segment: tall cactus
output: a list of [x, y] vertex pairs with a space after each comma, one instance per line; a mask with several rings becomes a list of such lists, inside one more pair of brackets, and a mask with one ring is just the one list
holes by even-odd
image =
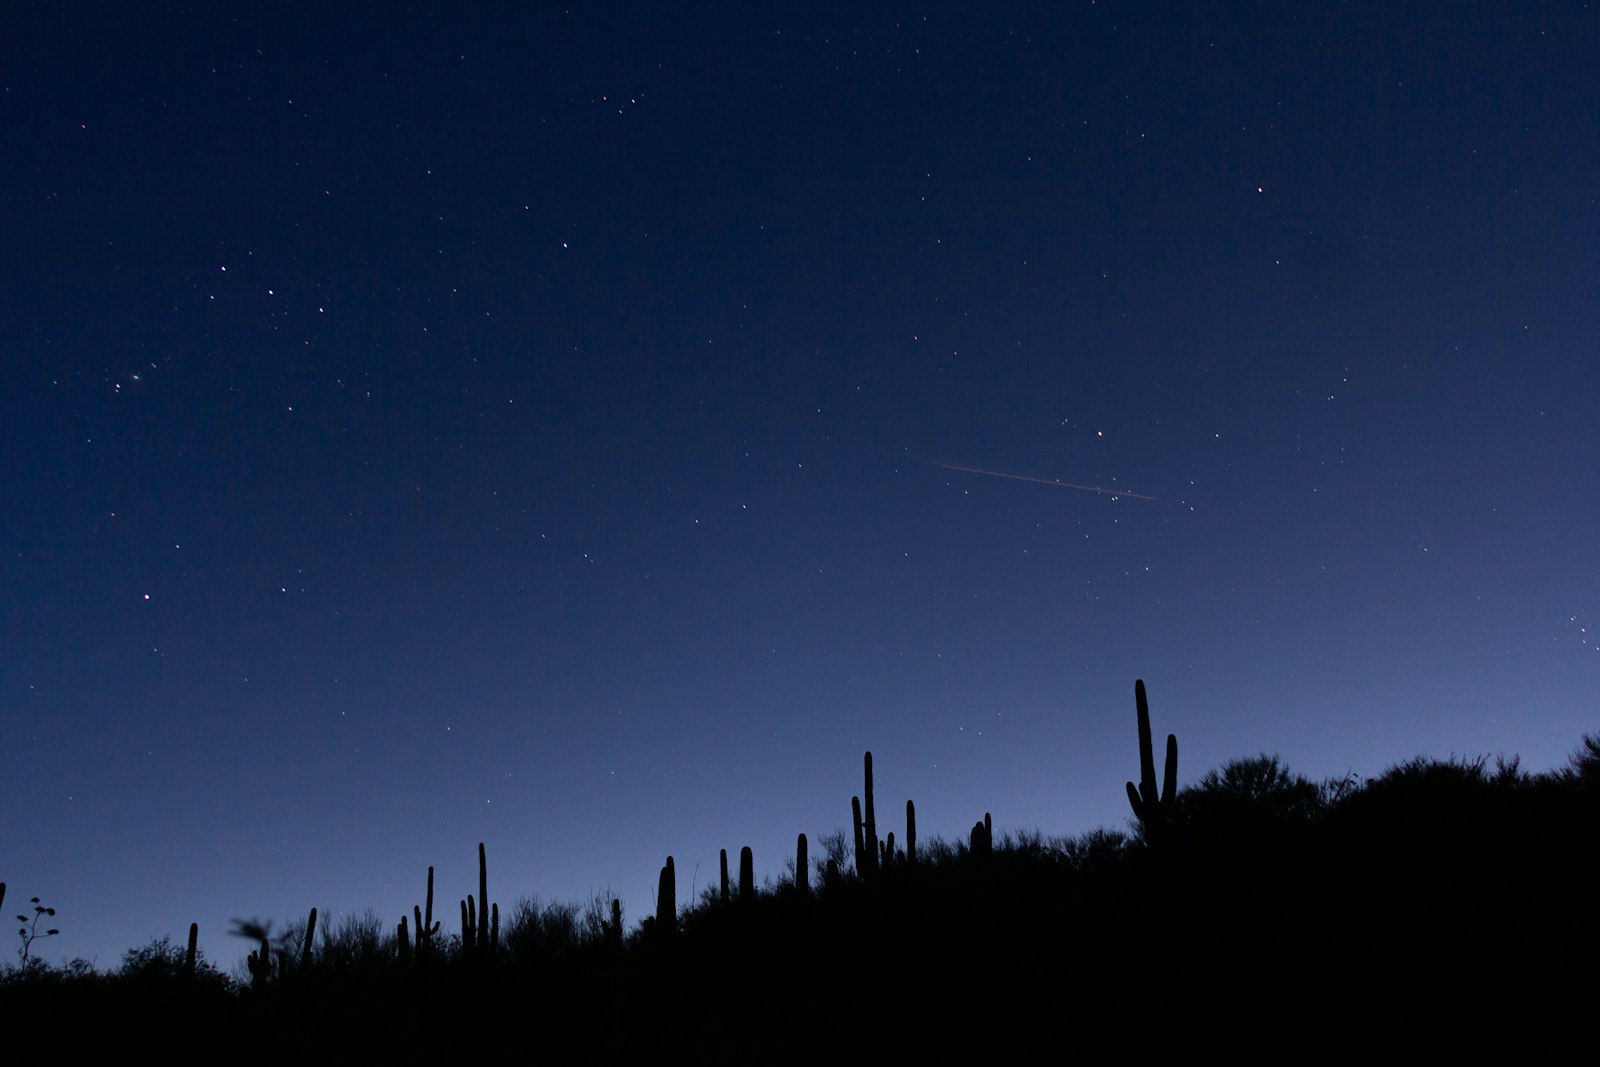
[[434, 882], [435, 868], [430, 864], [428, 870], [424, 920], [426, 925], [419, 927], [419, 939], [424, 939], [431, 945], [432, 940], [439, 933], [441, 922], [433, 920]]
[[622, 947], [622, 913], [620, 899], [614, 897], [611, 902], [611, 918], [605, 927], [607, 948], [613, 953], [620, 952]]
[[866, 869], [864, 834], [860, 797], [851, 796], [854, 839], [854, 848], [855, 864], [857, 877], [865, 877]]
[[1135, 816], [1139, 820], [1147, 841], [1159, 834], [1171, 816], [1175, 802], [1178, 752], [1175, 734], [1168, 734], [1167, 741], [1163, 782], [1159, 796], [1156, 789], [1151, 727], [1145, 687], [1142, 680], [1136, 680], [1135, 690], [1140, 750], [1141, 774], [1140, 783], [1137, 789], [1131, 781], [1126, 784], [1127, 794]]
[[797, 838], [795, 882], [796, 889], [803, 895], [808, 895], [810, 891], [810, 885], [808, 867], [808, 841], [805, 833], [800, 833]]
[[259, 948], [248, 954], [246, 962], [247, 970], [251, 977], [250, 990], [259, 993], [265, 989], [272, 975], [272, 961], [271, 950], [265, 930], [261, 929], [259, 933]]
[[720, 902], [724, 907], [730, 902], [730, 887], [728, 857], [726, 849], [720, 849]]
[[753, 865], [753, 853], [750, 846], [745, 846], [741, 848], [740, 861], [739, 886], [739, 898], [742, 903], [747, 904], [755, 899], [755, 891]]
[[304, 937], [300, 962], [302, 969], [308, 967], [311, 962], [314, 943], [314, 938], [318, 913], [314, 906], [310, 911], [307, 926]]
[[434, 866], [428, 867], [426, 901], [426, 912], [414, 905], [413, 912], [415, 927], [415, 937], [416, 957], [419, 962], [426, 958], [433, 942], [440, 929], [440, 923], [433, 919], [434, 883]]
[[674, 859], [670, 854], [660, 872], [658, 884], [656, 923], [658, 930], [664, 935], [674, 930], [676, 925], [675, 887]]
[[491, 947], [490, 924], [490, 912], [491, 906], [487, 895], [486, 852], [484, 843], [480, 842], [478, 850], [479, 866], [479, 889], [478, 904], [480, 915], [478, 934], [478, 948], [487, 954]]
[[[461, 948], [463, 957], [485, 957], [493, 955], [498, 950], [498, 905], [489, 901], [487, 897], [486, 853], [484, 844], [479, 842], [479, 891], [476, 898], [470, 893], [460, 904], [462, 925]], [[430, 867], [430, 890], [432, 869]]]
[[906, 803], [906, 831], [905, 852], [908, 864], [914, 864], [916, 860], [916, 830], [915, 809], [913, 801], [908, 799]]
[[[191, 922], [182, 973], [184, 980], [192, 980], [195, 976], [197, 956], [198, 924]], [[0, 885], [0, 897], [3, 897], [3, 885]]]
[[870, 873], [876, 873], [879, 850], [879, 840], [876, 833], [872, 764], [872, 753], [867, 751], [864, 758], [864, 828], [866, 852]]

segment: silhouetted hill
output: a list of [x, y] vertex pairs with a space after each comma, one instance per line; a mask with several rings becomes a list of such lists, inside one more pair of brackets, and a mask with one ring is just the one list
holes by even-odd
[[617, 910], [523, 901], [506, 912], [487, 904], [487, 865], [480, 852], [480, 894], [460, 903], [465, 935], [433, 933], [432, 900], [394, 928], [373, 916], [315, 929], [315, 913], [273, 939], [260, 927], [248, 971], [230, 979], [166, 940], [130, 952], [119, 971], [102, 975], [82, 967], [10, 966], [0, 980], [0, 1009], [15, 1024], [79, 1033], [113, 1047], [135, 1035], [158, 1033], [278, 1056], [291, 1046], [408, 1056], [501, 1048], [517, 1054], [613, 1059], [676, 1052], [698, 1061], [947, 1060], [953, 1055], [1192, 1055], [1209, 1049], [1230, 1060], [1327, 1060], [1376, 1051], [1469, 1059], [1521, 1054], [1585, 1034], [1593, 1004], [1599, 747], [1588, 737], [1568, 770], [1530, 775], [1508, 762], [1411, 759], [1372, 779], [1310, 783], [1267, 755], [1231, 762], [1177, 791], [1135, 788], [1147, 819], [1132, 836], [1103, 830], [1062, 842], [999, 834], [980, 821], [967, 842], [918, 841], [908, 825], [905, 849], [877, 841], [868, 767], [855, 856], [819, 856], [805, 883], [756, 891], [747, 871], [740, 892], [710, 893], [689, 909], [671, 907], [671, 862], [662, 870], [666, 907], [625, 936]]

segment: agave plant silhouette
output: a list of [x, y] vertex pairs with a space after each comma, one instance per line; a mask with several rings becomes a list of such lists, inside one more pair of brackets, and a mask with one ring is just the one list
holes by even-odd
[[40, 937], [57, 936], [60, 929], [50, 928], [41, 932], [38, 928], [40, 923], [46, 916], [54, 917], [56, 913], [55, 908], [43, 906], [39, 897], [33, 897], [30, 902], [34, 905], [32, 917], [20, 914], [16, 917], [21, 924], [25, 924], [18, 930], [22, 943], [18, 951], [21, 962], [25, 965], [30, 961], [32, 943]]

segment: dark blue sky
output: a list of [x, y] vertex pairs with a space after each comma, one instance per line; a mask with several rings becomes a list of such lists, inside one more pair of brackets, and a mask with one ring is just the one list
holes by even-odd
[[[1554, 767], [1596, 722], [1600, 353], [1600, 14], [1581, 5], [1101, 5], [625, 6], [444, 5], [9, 6], [0, 35], [0, 351], [8, 381], [3, 418], [0, 879], [59, 908], [49, 955], [99, 959], [199, 920], [207, 949], [231, 963], [228, 918], [376, 910], [391, 924], [418, 899], [434, 863], [445, 917], [475, 884], [475, 843], [488, 842], [492, 897], [621, 895], [631, 921], [649, 911], [662, 857], [676, 855], [682, 892], [715, 879], [717, 849], [753, 845], [759, 871], [777, 876], [796, 835], [847, 827], [864, 748], [875, 751], [882, 822], [916, 798], [922, 833], [957, 834], [988, 810], [1000, 825], [1068, 834], [1127, 821], [1122, 781], [1138, 774], [1131, 683], [1147, 679], [1157, 731], [1179, 734], [1184, 781], [1230, 757], [1276, 751], [1305, 774], [1375, 773], [1408, 755], [1520, 751], [1530, 768]], [[953, 470], [955, 466], [1130, 492], [1154, 501]]]

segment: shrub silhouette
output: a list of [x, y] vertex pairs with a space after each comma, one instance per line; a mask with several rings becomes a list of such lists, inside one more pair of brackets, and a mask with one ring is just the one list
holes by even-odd
[[316, 962], [328, 971], [370, 973], [384, 969], [395, 954], [392, 938], [383, 919], [370, 908], [359, 914], [344, 914], [322, 925], [322, 937], [316, 951]]
[[1570, 758], [1569, 766], [1563, 775], [1590, 792], [1600, 790], [1600, 734], [1586, 735]]
[[514, 903], [501, 934], [502, 950], [508, 962], [527, 965], [557, 959], [570, 958], [585, 950], [598, 948], [604, 940], [604, 928], [595, 929], [592, 919], [585, 919], [578, 904], [557, 902], [542, 904], [537, 897], [521, 897]]
[[1264, 838], [1279, 836], [1293, 828], [1304, 827], [1323, 814], [1323, 794], [1318, 785], [1293, 772], [1275, 755], [1262, 754], [1252, 758], [1233, 760], [1203, 775], [1199, 780], [1179, 792], [1167, 821], [1173, 836], [1183, 838], [1189, 847], [1215, 848], [1248, 842], [1262, 844]]
[[1132, 841], [1124, 832], [1102, 828], [1058, 842], [1055, 847], [1069, 866], [1076, 871], [1087, 874], [1112, 868], [1122, 860]]
[[125, 953], [116, 975], [121, 982], [146, 986], [175, 986], [179, 983], [189, 981], [204, 983], [225, 991], [229, 984], [227, 977], [209, 962], [197, 951], [192, 970], [189, 966], [186, 950], [173, 943], [170, 936], [163, 935]]

